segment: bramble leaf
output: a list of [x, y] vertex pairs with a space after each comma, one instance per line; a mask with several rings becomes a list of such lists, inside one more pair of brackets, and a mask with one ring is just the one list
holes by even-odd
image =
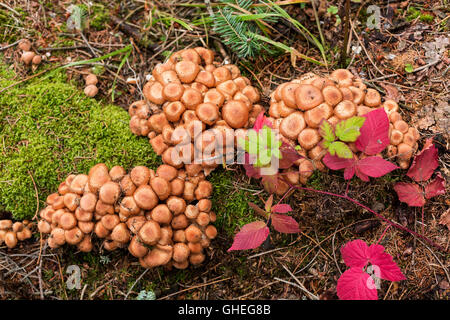
[[388, 134], [389, 134], [389, 120], [386, 113], [382, 107], [381, 109], [377, 109], [368, 113], [363, 116], [366, 120], [360, 130], [360, 135], [355, 143], [356, 148], [361, 151], [368, 155], [374, 155], [381, 152], [390, 142]]
[[353, 153], [349, 147], [348, 146], [348, 145], [343, 142], [339, 141], [332, 142], [329, 146], [328, 150], [331, 155], [337, 155], [339, 158], [350, 159], [353, 157]]
[[326, 142], [332, 142], [336, 139], [332, 125], [325, 119], [323, 119], [320, 124], [319, 127], [319, 133], [323, 138], [325, 141]]
[[363, 117], [355, 116], [337, 123], [335, 133], [338, 138], [342, 141], [347, 142], [353, 142], [361, 135], [360, 129], [363, 125], [366, 119]]
[[408, 171], [407, 176], [415, 180], [416, 182], [425, 181], [429, 179], [439, 164], [438, 161], [438, 151], [433, 143], [433, 139], [431, 138], [426, 140], [425, 144], [422, 150], [416, 155], [410, 168]]
[[273, 206], [271, 211], [274, 213], [286, 213], [292, 211], [292, 207], [288, 204], [278, 204], [274, 206]]
[[345, 264], [349, 267], [357, 267], [362, 268], [366, 266], [368, 261], [368, 256], [367, 251], [369, 247], [367, 246], [366, 242], [358, 239], [351, 241], [347, 242], [340, 250], [343, 259]]
[[425, 200], [423, 196], [422, 191], [418, 185], [413, 183], [398, 182], [394, 185], [394, 189], [398, 196], [400, 201], [407, 203], [410, 206], [421, 207], [425, 204]]
[[428, 199], [440, 195], [445, 194], [445, 180], [440, 173], [438, 173], [435, 179], [425, 186], [425, 198]]
[[280, 214], [272, 213], [271, 216], [272, 225], [276, 231], [283, 233], [299, 233], [300, 231], [298, 224], [296, 220], [289, 216]]
[[342, 274], [338, 281], [336, 289], [339, 299], [344, 300], [377, 300], [378, 296], [377, 291], [374, 280], [367, 273], [363, 271], [363, 269], [358, 267], [354, 267], [347, 270]]
[[243, 226], [240, 231], [236, 234], [232, 245], [227, 251], [253, 249], [261, 245], [265, 240], [269, 234], [270, 230], [269, 229], [264, 221], [257, 221], [250, 223]]
[[265, 116], [265, 112], [263, 110], [257, 117], [254, 124], [253, 129], [257, 132], [263, 128], [265, 126], [272, 128], [272, 124], [270, 120]]
[[266, 201], [265, 204], [265, 208], [266, 212], [271, 212], [273, 203], [273, 195], [272, 193]]
[[383, 176], [388, 173], [398, 168], [397, 166], [388, 161], [387, 161], [380, 157], [376, 156], [372, 156], [359, 160], [356, 164], [358, 170], [365, 175], [376, 178]]
[[376, 244], [372, 244], [368, 249], [367, 254], [368, 252], [368, 258], [373, 267], [379, 267], [379, 275], [374, 274], [380, 278], [391, 281], [398, 281], [406, 279], [398, 266], [393, 260], [392, 256], [385, 252], [385, 248], [381, 245]]

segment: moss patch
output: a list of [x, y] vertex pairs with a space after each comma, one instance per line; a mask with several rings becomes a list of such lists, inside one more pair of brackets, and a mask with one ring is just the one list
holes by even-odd
[[[103, 104], [94, 99], [88, 98], [77, 88], [68, 83], [64, 71], [50, 73], [45, 77], [38, 78], [10, 89], [5, 93], [0, 94], [0, 205], [2, 209], [12, 213], [15, 219], [31, 218], [36, 210], [36, 195], [31, 176], [36, 184], [41, 209], [48, 194], [56, 191], [60, 182], [70, 173], [86, 173], [95, 163], [104, 162], [109, 166], [120, 165], [127, 169], [140, 165], [146, 165], [153, 168], [161, 162], [146, 139], [135, 137], [128, 128], [129, 115], [118, 106]], [[0, 88], [9, 85], [14, 74], [8, 71], [5, 66], [0, 64]]]
[[261, 204], [260, 200], [250, 192], [233, 185], [233, 180], [237, 180], [237, 173], [217, 168], [211, 175], [208, 180], [213, 184], [213, 210], [217, 216], [217, 220], [215, 224], [218, 229], [225, 232], [229, 236], [233, 236], [238, 229], [245, 224], [256, 220], [257, 219], [252, 209], [249, 208], [248, 203], [249, 201], [257, 204]]

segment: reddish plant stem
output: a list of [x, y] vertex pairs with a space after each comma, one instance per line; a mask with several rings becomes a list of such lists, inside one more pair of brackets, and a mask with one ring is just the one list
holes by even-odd
[[384, 237], [386, 233], [391, 226], [392, 225], [388, 225], [385, 229], [382, 234], [378, 240], [376, 244], [380, 244], [379, 243]]
[[396, 228], [409, 233], [421, 239], [440, 250], [446, 252], [447, 250], [435, 243], [431, 240], [426, 237], [421, 235], [414, 231], [407, 228], [384, 217], [370, 208], [347, 195], [336, 194], [331, 192], [323, 191], [305, 187], [295, 186], [288, 183], [291, 189], [293, 188], [296, 189], [304, 190], [341, 198], [345, 199], [353, 203], [370, 212], [383, 221]]

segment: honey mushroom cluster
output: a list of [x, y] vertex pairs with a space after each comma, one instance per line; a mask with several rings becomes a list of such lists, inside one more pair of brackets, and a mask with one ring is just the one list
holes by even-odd
[[[394, 101], [389, 99], [383, 101], [379, 92], [366, 86], [361, 79], [356, 77], [348, 69], [337, 69], [327, 77], [322, 77], [312, 73], [308, 73], [297, 79], [279, 85], [270, 97], [269, 117], [275, 128], [279, 129], [282, 139], [293, 146], [301, 146], [299, 153], [304, 157], [296, 162], [300, 170], [287, 169], [285, 173], [288, 180], [293, 184], [300, 183], [304, 184], [316, 169], [323, 171], [325, 167], [321, 160], [327, 152], [321, 146], [321, 137], [318, 129], [322, 119], [327, 119], [332, 125], [336, 125], [339, 121], [355, 116], [361, 116], [378, 108], [384, 108], [388, 116], [390, 123], [389, 135], [390, 139], [390, 144], [387, 149], [388, 157], [396, 157], [400, 167], [404, 169], [408, 167], [412, 154], [418, 147], [419, 132], [414, 127], [410, 127], [401, 117], [398, 104]], [[348, 143], [350, 148], [355, 154], [359, 153], [354, 143]], [[277, 190], [282, 193], [289, 188], [286, 184]], [[364, 153], [358, 156], [365, 157]]]
[[31, 42], [27, 39], [23, 39], [19, 41], [18, 47], [21, 51], [22, 49], [21, 61], [28, 65], [31, 63], [34, 67], [35, 66], [39, 65], [42, 61], [42, 57], [31, 50]]
[[[130, 119], [130, 129], [135, 135], [147, 136], [155, 152], [162, 157], [163, 162], [180, 169], [186, 163], [186, 171], [203, 171], [206, 175], [214, 169], [220, 161], [215, 160], [225, 154], [217, 150], [211, 150], [216, 143], [216, 133], [221, 132], [223, 139], [219, 145], [225, 147], [235, 140], [236, 136], [246, 135], [245, 128], [252, 126], [258, 114], [265, 109], [257, 103], [260, 99], [260, 95], [257, 89], [250, 84], [250, 80], [242, 75], [236, 65], [230, 64], [222, 65], [214, 60], [214, 51], [201, 47], [191, 49], [185, 49], [174, 53], [165, 63], [159, 64], [153, 69], [151, 79], [143, 86], [143, 94], [145, 99], [134, 102], [129, 108]], [[194, 148], [199, 151], [210, 152], [211, 156], [198, 159], [193, 163]], [[174, 146], [184, 147], [174, 151]]]
[[204, 179], [202, 175], [191, 177], [186, 172], [165, 164], [158, 167], [156, 171], [143, 166], [134, 167], [128, 174], [122, 167], [116, 166], [110, 169], [105, 164], [101, 163], [91, 168], [88, 174], [69, 175], [60, 185], [57, 192], [50, 195], [46, 198], [47, 207], [40, 211], [38, 226], [39, 231], [49, 235], [48, 244], [52, 249], [67, 244], [76, 245], [81, 252], [89, 252], [93, 249], [92, 236], [104, 239], [103, 247], [109, 251], [128, 246], [129, 252], [138, 259], [143, 267], [150, 268], [164, 265], [182, 269], [202, 263], [205, 258], [204, 249], [209, 247], [210, 241], [216, 237], [217, 229], [209, 223], [216, 221], [216, 215], [211, 209], [212, 184]]
[[14, 222], [14, 224], [12, 220], [4, 219], [6, 220], [0, 220], [0, 245], [4, 243], [9, 249], [16, 247], [19, 241], [23, 241], [28, 239], [32, 237], [32, 233], [31, 229], [33, 229], [34, 224], [27, 220], [20, 222]]
[[85, 86], [84, 93], [89, 97], [93, 97], [98, 94], [97, 82], [98, 84], [98, 79], [96, 75], [91, 73], [90, 73], [84, 78], [86, 87]]

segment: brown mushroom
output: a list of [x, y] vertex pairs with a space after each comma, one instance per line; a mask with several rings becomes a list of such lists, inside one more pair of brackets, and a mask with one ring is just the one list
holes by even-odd
[[300, 84], [295, 91], [295, 95], [296, 105], [300, 110], [305, 111], [313, 108], [317, 106], [323, 102], [324, 98], [321, 91], [313, 85], [307, 84]]

